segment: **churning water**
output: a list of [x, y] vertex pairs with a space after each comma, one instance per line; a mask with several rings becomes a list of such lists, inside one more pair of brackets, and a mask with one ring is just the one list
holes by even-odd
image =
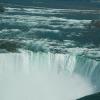
[[75, 65], [77, 62], [74, 56], [59, 54], [55, 54], [47, 53], [49, 54], [43, 53], [37, 53], [27, 52], [24, 52], [20, 53], [15, 53], [1, 54], [0, 57], [0, 89], [1, 87], [0, 94], [0, 99], [5, 100], [35, 100], [62, 100], [60, 99], [67, 100], [75, 100], [75, 99], [85, 95], [90, 94], [94, 92], [94, 88], [92, 86], [89, 82], [89, 81], [85, 79], [76, 73], [74, 73], [75, 67]]
[[99, 15], [98, 11], [94, 10], [90, 10], [68, 9], [63, 9], [41, 8], [35, 7], [31, 8], [27, 8], [17, 7], [16, 8], [10, 7], [6, 7], [6, 12], [0, 15], [0, 72], [0, 100], [74, 100], [81, 97], [95, 92], [100, 91], [100, 81], [99, 77], [100, 73], [100, 62], [99, 37], [100, 37], [98, 29], [92, 29], [88, 27], [92, 20], [93, 19], [98, 19]]

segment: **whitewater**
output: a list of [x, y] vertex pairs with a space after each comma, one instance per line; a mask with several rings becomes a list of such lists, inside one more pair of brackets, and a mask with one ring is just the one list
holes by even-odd
[[0, 99], [3, 100], [75, 100], [79, 98], [90, 94], [95, 93], [100, 91], [100, 81], [99, 77], [100, 73], [100, 52], [99, 45], [100, 47], [99, 37], [100, 37], [99, 33], [99, 29], [93, 29], [89, 27], [92, 20], [99, 19], [99, 10], [90, 10], [68, 9], [60, 9], [37, 7], [13, 7], [8, 6], [4, 13], [0, 14]]

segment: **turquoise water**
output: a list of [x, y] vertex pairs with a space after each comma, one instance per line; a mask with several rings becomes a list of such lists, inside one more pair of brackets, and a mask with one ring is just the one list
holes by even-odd
[[100, 42], [99, 39], [100, 37], [98, 28], [93, 28], [89, 27], [92, 20], [99, 19], [99, 10], [91, 10], [69, 9], [59, 9], [40, 7], [14, 7], [8, 6], [10, 7], [6, 7], [6, 11], [2, 14], [0, 14], [0, 89], [0, 99], [3, 100], [41, 100], [39, 99], [46, 100], [74, 100], [83, 96], [94, 93], [100, 90], [99, 82], [100, 83], [99, 77], [100, 57], [100, 51], [99, 47]]

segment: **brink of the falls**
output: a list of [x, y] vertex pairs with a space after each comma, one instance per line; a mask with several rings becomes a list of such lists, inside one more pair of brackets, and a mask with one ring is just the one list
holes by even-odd
[[[81, 62], [85, 62], [80, 66], [88, 65], [86, 70], [77, 66], [80, 65], [80, 62], [77, 56], [76, 55], [62, 54], [42, 53], [40, 52], [36, 53], [28, 51], [23, 51], [20, 53], [9, 53], [5, 54], [5, 53], [0, 54], [0, 79], [0, 89], [1, 87], [0, 94], [0, 99], [5, 100], [34, 100], [32, 99], [39, 100], [62, 100], [74, 100], [80, 97], [90, 94], [94, 93], [95, 89], [95, 86], [90, 82], [92, 81], [88, 81], [88, 77], [90, 79], [90, 77], [95, 69], [94, 67], [96, 67], [95, 65], [90, 67], [93, 67], [89, 73], [89, 76], [86, 71], [87, 70], [87, 72], [90, 66], [90, 65], [87, 64], [88, 62], [93, 63], [95, 62], [92, 60], [87, 59], [86, 61], [82, 60]], [[81, 69], [83, 73], [82, 74], [80, 73]], [[76, 71], [77, 69], [77, 73]]]

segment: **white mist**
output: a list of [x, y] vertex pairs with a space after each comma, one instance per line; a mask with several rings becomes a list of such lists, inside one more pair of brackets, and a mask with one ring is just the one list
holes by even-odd
[[[66, 58], [65, 55], [60, 54], [42, 53], [35, 53], [24, 51], [26, 52], [18, 53], [14, 53], [0, 54], [0, 100], [74, 100], [77, 98], [93, 93], [93, 88], [91, 84], [80, 76], [73, 73], [74, 66], [75, 62], [75, 57], [70, 57], [70, 56]], [[70, 59], [68, 58], [72, 59], [66, 64], [65, 59]]]

